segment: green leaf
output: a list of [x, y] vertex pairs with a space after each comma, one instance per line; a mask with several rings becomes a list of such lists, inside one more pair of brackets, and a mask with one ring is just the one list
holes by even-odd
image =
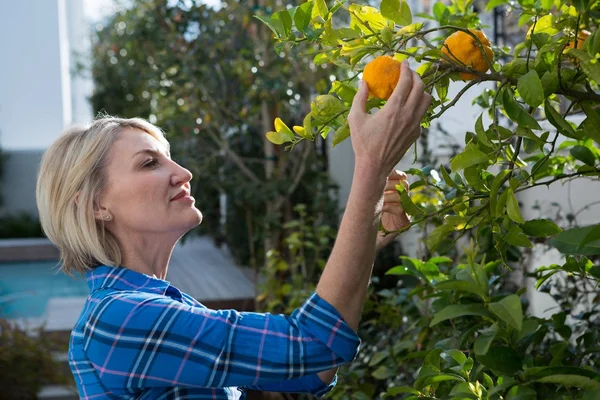
[[456, 305], [450, 305], [435, 314], [430, 324], [430, 327], [449, 319], [452, 319], [464, 316], [480, 316], [489, 318], [492, 316], [485, 306], [481, 304], [458, 304]]
[[582, 244], [585, 238], [592, 234], [600, 228], [600, 224], [583, 227], [579, 227], [565, 230], [555, 236], [550, 242], [560, 253], [571, 255], [600, 255], [600, 235], [596, 235], [595, 239], [591, 240], [584, 244]]
[[519, 296], [513, 294], [503, 298], [500, 301], [489, 304], [490, 310], [506, 323], [514, 328], [518, 331], [522, 330], [523, 314], [521, 302]]
[[571, 48], [566, 51], [567, 54], [575, 56], [579, 60], [579, 64], [584, 73], [592, 80], [599, 84], [600, 84], [600, 64], [596, 58], [589, 55], [588, 52], [580, 49]]
[[400, 195], [400, 202], [404, 210], [408, 215], [413, 216], [420, 216], [425, 214], [425, 212], [413, 202], [409, 194], [405, 189], [403, 185], [396, 185]]
[[509, 347], [503, 346], [491, 346], [485, 355], [476, 355], [476, 358], [487, 367], [496, 372], [507, 375], [515, 375], [522, 367], [522, 361], [520, 356], [516, 351]]
[[328, 95], [320, 95], [315, 98], [311, 104], [311, 113], [315, 121], [320, 123], [324, 123], [328, 121], [336, 115], [340, 114], [347, 110], [347, 108], [343, 102], [335, 96], [327, 94]]
[[507, 0], [491, 0], [487, 3], [486, 8], [486, 13], [494, 8], [507, 3], [509, 1]]
[[441, 21], [443, 17], [449, 15], [449, 12], [447, 6], [441, 2], [436, 2], [433, 7], [433, 14], [435, 18], [437, 21]]
[[496, 336], [496, 331], [491, 330], [485, 333], [480, 333], [474, 343], [473, 348], [475, 355], [485, 355], [488, 351], [490, 347]]
[[440, 290], [452, 290], [458, 292], [465, 292], [472, 293], [482, 298], [485, 298], [485, 295], [475, 281], [471, 280], [447, 280], [439, 282], [435, 285], [435, 289]]
[[502, 170], [493, 179], [490, 191], [490, 211], [493, 216], [496, 215], [496, 211], [498, 199], [498, 195], [500, 188], [504, 182], [507, 176], [512, 171], [508, 170]]
[[584, 132], [586, 136], [592, 139], [597, 143], [600, 144], [600, 129], [597, 128], [600, 127], [600, 116], [593, 105], [587, 102], [580, 102], [581, 106], [585, 113], [587, 117], [584, 123]]
[[576, 139], [579, 137], [571, 126], [553, 107], [547, 99], [545, 102], [545, 113], [548, 120], [558, 131], [560, 133], [567, 137]]
[[405, 26], [412, 24], [412, 14], [410, 8], [405, 0], [382, 0], [380, 7], [381, 14], [386, 18], [393, 21], [399, 25]]
[[314, 6], [312, 9], [311, 20], [317, 17], [321, 17], [325, 20], [329, 11], [326, 3], [325, 0], [315, 0], [314, 2]]
[[276, 21], [269, 17], [265, 17], [256, 15], [254, 17], [258, 19], [270, 28], [278, 39], [282, 37], [284, 33], [284, 30], [280, 20], [276, 19]]
[[570, 149], [570, 154], [576, 159], [581, 161], [590, 166], [594, 166], [596, 162], [596, 158], [592, 152], [588, 147], [584, 146], [577, 145]]
[[542, 104], [545, 98], [542, 83], [536, 71], [532, 69], [527, 73], [519, 78], [517, 84], [517, 88], [521, 96], [526, 103], [532, 107], [536, 107]]
[[549, 367], [537, 369], [532, 373], [527, 373], [527, 380], [545, 383], [552, 383], [562, 385], [569, 387], [576, 387], [588, 390], [594, 390], [600, 388], [600, 383], [595, 379], [599, 378], [598, 374], [593, 371], [584, 368], [565, 366], [559, 366], [555, 367]]
[[406, 393], [418, 395], [421, 393], [415, 389], [411, 387], [405, 386], [394, 386], [396, 387], [389, 388], [385, 394], [383, 398], [395, 396], [399, 394], [404, 394]]
[[280, 145], [287, 142], [292, 142], [294, 139], [293, 133], [291, 137], [285, 132], [275, 132], [271, 131], [266, 133], [266, 136], [269, 141], [275, 144]]
[[442, 240], [443, 240], [447, 237], [449, 233], [455, 231], [455, 227], [451, 225], [444, 224], [437, 227], [431, 232], [427, 238], [426, 243], [428, 249], [432, 252], [436, 250]]
[[562, 229], [556, 225], [553, 221], [546, 219], [533, 219], [525, 222], [522, 227], [523, 232], [529, 236], [538, 237], [547, 237], [552, 236], [562, 231]]
[[525, 110], [515, 99], [515, 95], [513, 91], [509, 88], [505, 88], [503, 91], [503, 103], [506, 113], [511, 120], [524, 127], [536, 130], [541, 130], [541, 128], [537, 121], [528, 113]]
[[440, 165], [440, 171], [444, 180], [444, 181], [448, 187], [453, 187], [457, 189], [460, 189], [460, 187], [451, 177], [443, 165]]
[[296, 11], [293, 18], [296, 27], [300, 32], [304, 33], [305, 29], [309, 26], [311, 19], [312, 13], [312, 9], [314, 4], [311, 0], [297, 7]]
[[466, 147], [464, 151], [452, 158], [450, 164], [452, 171], [456, 172], [462, 169], [479, 164], [485, 163], [489, 163], [490, 159], [486, 154], [477, 148], [477, 146], [470, 142]]
[[395, 371], [391, 370], [385, 366], [380, 366], [374, 371], [371, 374], [375, 379], [382, 380], [386, 379], [397, 374], [396, 373]]
[[336, 130], [334, 136], [332, 140], [332, 147], [334, 147], [346, 139], [350, 136], [350, 129], [348, 123], [344, 123], [344, 125], [343, 125]]
[[517, 223], [521, 224], [525, 222], [521, 214], [520, 208], [518, 202], [514, 193], [512, 189], [508, 187], [507, 192], [507, 211], [509, 218]]
[[537, 393], [534, 389], [524, 386], [513, 386], [507, 393], [505, 397], [506, 400], [537, 400], [538, 396], [537, 397]]
[[523, 247], [532, 248], [533, 245], [526, 235], [523, 232], [516, 224], [511, 224], [511, 225], [507, 233], [502, 237], [504, 241], [515, 246], [519, 247]]
[[288, 10], [283, 10], [277, 12], [273, 14], [272, 18], [272, 22], [274, 23], [278, 30], [280, 30], [276, 21], [279, 20], [282, 31], [280, 37], [288, 37], [291, 32], [292, 24], [292, 19], [290, 14]]
[[372, 367], [377, 365], [390, 356], [389, 351], [379, 351], [373, 355], [369, 361], [368, 365]]

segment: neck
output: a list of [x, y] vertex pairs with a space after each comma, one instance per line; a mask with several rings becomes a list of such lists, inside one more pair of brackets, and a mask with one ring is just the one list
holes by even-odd
[[121, 266], [150, 276], [164, 280], [166, 277], [170, 258], [175, 245], [179, 239], [167, 238], [157, 235], [153, 235], [150, 239], [147, 235], [143, 236], [141, 235], [136, 237], [128, 237], [127, 240], [120, 241], [119, 245], [121, 252]]

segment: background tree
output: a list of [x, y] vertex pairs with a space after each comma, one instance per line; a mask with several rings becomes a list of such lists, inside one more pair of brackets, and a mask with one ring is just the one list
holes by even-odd
[[[311, 42], [319, 49], [305, 56], [310, 61], [346, 68], [356, 78], [369, 61], [385, 53], [399, 60], [409, 58], [419, 64], [417, 70], [435, 99], [423, 124], [427, 127], [456, 104], [462, 95], [484, 81], [495, 82], [495, 89], [482, 91], [475, 101], [483, 113], [464, 135], [465, 147], [447, 163], [422, 165], [407, 171], [414, 177], [409, 194], [399, 185], [400, 201], [413, 219], [408, 229], [420, 228], [427, 251], [422, 259], [402, 257], [400, 265], [389, 270], [387, 275], [403, 277], [397, 287], [383, 289], [376, 283], [366, 308], [361, 333], [364, 342], [359, 361], [344, 370], [333, 398], [482, 399], [600, 399], [600, 378], [598, 366], [598, 298], [600, 225], [577, 227], [563, 225], [564, 230], [549, 219], [524, 220], [516, 195], [532, 188], [576, 178], [599, 178], [600, 34], [597, 29], [600, 19], [599, 1], [521, 0], [511, 2], [496, 0], [484, 4], [487, 11], [503, 5], [524, 30], [520, 41], [511, 48], [488, 43], [478, 30], [482, 26], [471, 0], [457, 0], [432, 6], [432, 15], [420, 15], [421, 21], [416, 22], [406, 1], [382, 0], [379, 7], [337, 1], [331, 8], [323, 0], [310, 0], [297, 7], [280, 10], [277, 18], [264, 19], [280, 46]], [[348, 138], [347, 114], [357, 86], [354, 79], [336, 81], [314, 99], [301, 127], [292, 132], [282, 126], [266, 137], [290, 148], [332, 133], [334, 145]], [[532, 316], [523, 295], [527, 289], [513, 277], [515, 271], [537, 279], [536, 289], [547, 291], [558, 301], [559, 308], [549, 319]], [[563, 265], [538, 266], [535, 272], [527, 273], [525, 258], [534, 243], [556, 248], [567, 257]], [[332, 22], [332, 15], [343, 13], [351, 22], [341, 26]], [[454, 98], [447, 97], [451, 80], [463, 86]], [[294, 303], [294, 290], [276, 299], [281, 304]], [[371, 98], [367, 109], [379, 109], [386, 100]]]

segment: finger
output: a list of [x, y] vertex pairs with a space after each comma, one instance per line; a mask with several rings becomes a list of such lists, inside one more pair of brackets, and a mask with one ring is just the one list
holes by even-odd
[[398, 193], [396, 192], [388, 191], [390, 192], [384, 193], [384, 203], [387, 204], [401, 204], [400, 201], [400, 197]]
[[393, 169], [388, 176], [387, 180], [403, 180], [407, 179], [407, 175], [402, 171], [398, 170]]
[[426, 113], [432, 102], [433, 98], [429, 93], [425, 93], [425, 94], [421, 102], [417, 107], [417, 112], [422, 116]]
[[412, 82], [412, 88], [409, 96], [406, 102], [408, 106], [416, 108], [423, 100], [425, 94], [426, 94], [425, 90], [425, 86], [420, 76], [415, 72], [411, 71], [413, 75]]
[[388, 101], [388, 103], [394, 108], [403, 106], [408, 98], [412, 87], [412, 75], [411, 70], [408, 65], [408, 62], [404, 61], [401, 65], [401, 70], [399, 79], [397, 84], [393, 92]]
[[400, 180], [396, 180], [388, 181], [384, 189], [384, 193], [390, 191], [395, 193], [399, 190], [397, 190], [397, 186], [401, 181], [406, 191], [410, 190], [409, 189], [409, 184], [407, 180], [401, 179]]
[[362, 80], [360, 80], [358, 85], [359, 89], [354, 97], [351, 108], [349, 114], [349, 120], [352, 120], [365, 114], [366, 114], [366, 104], [368, 97], [369, 92], [367, 83]]

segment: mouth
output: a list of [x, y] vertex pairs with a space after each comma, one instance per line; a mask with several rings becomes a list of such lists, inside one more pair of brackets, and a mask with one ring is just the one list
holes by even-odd
[[173, 201], [185, 198], [189, 198], [190, 196], [189, 192], [185, 190], [180, 191], [177, 195], [170, 199], [172, 200], [169, 201]]

